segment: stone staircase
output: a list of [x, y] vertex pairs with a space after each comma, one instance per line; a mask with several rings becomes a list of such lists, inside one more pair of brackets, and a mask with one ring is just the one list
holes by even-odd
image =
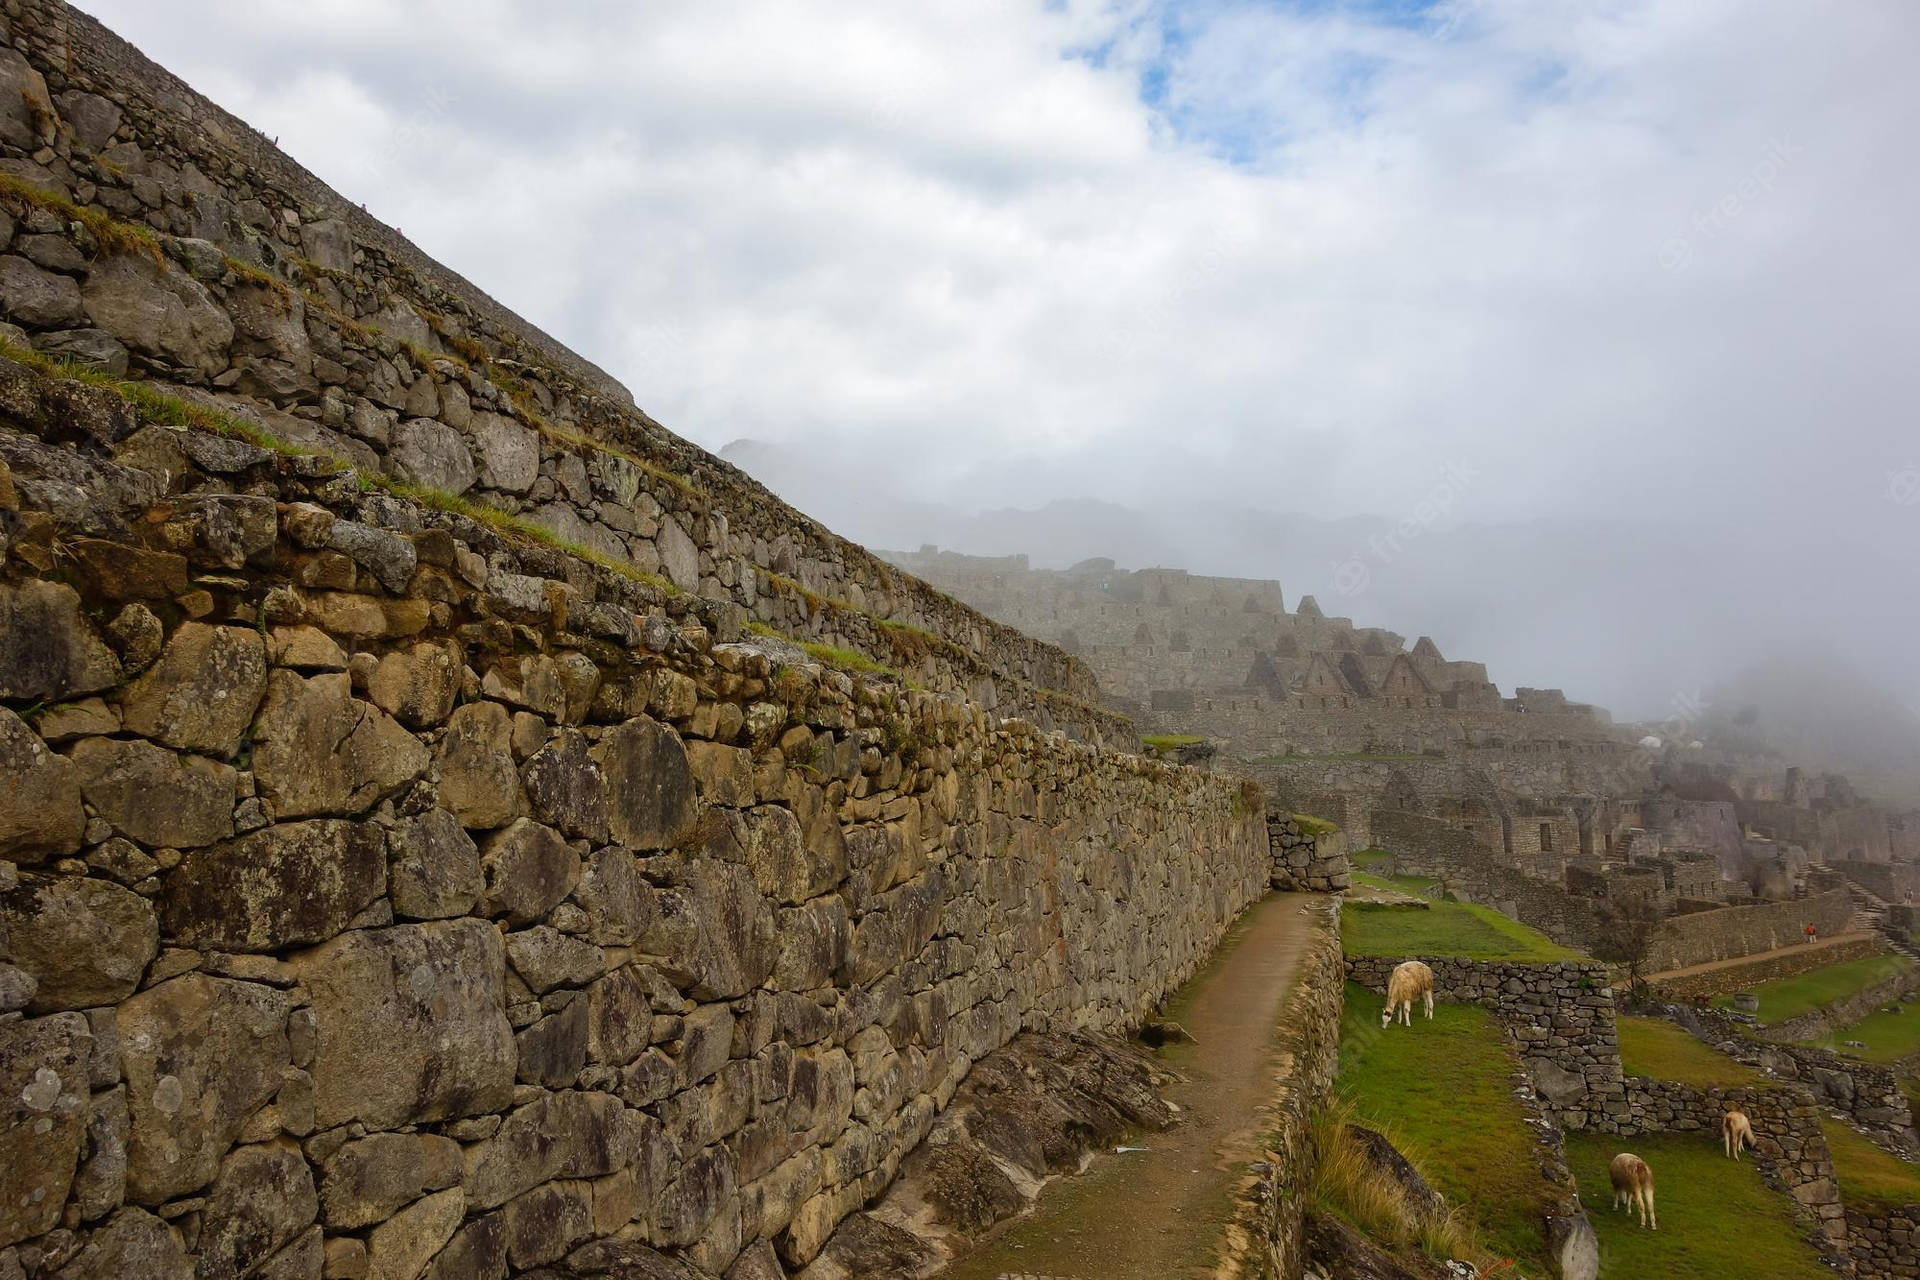
[[1892, 924], [1889, 918], [1889, 904], [1872, 892], [1857, 884], [1848, 882], [1847, 889], [1855, 910], [1855, 919], [1858, 927], [1872, 930], [1880, 934], [1894, 950], [1920, 961], [1920, 948], [1906, 932]]

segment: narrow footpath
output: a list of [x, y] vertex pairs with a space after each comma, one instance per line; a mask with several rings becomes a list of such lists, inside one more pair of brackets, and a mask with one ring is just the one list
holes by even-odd
[[1100, 1155], [1086, 1173], [1050, 1182], [1033, 1214], [1016, 1220], [944, 1274], [952, 1280], [989, 1280], [1023, 1276], [1096, 1280], [1158, 1280], [1207, 1275], [1231, 1211], [1231, 1193], [1240, 1169], [1261, 1151], [1258, 1118], [1274, 1072], [1273, 1053], [1278, 1016], [1293, 985], [1310, 931], [1302, 911], [1313, 895], [1274, 892], [1247, 910], [1229, 931], [1207, 966], [1177, 993], [1167, 1012], [1195, 1037], [1197, 1044], [1164, 1047], [1159, 1056], [1188, 1078], [1169, 1092], [1183, 1113], [1175, 1128], [1131, 1140], [1148, 1151]]
[[1873, 930], [1850, 932], [1819, 939], [1811, 944], [1795, 942], [1767, 951], [1644, 975], [1644, 981], [1651, 985], [1674, 979], [1732, 970], [1774, 960], [1785, 954], [1809, 955], [1879, 937]]

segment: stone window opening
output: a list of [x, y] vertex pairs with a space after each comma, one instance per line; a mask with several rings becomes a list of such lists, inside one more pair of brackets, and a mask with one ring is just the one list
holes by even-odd
[[1552, 827], [1550, 823], [1540, 823], [1539, 828], [1539, 847], [1542, 852], [1554, 852]]

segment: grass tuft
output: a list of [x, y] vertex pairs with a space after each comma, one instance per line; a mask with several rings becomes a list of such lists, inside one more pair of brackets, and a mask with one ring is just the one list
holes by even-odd
[[166, 262], [159, 234], [145, 225], [123, 221], [101, 212], [81, 205], [11, 174], [0, 173], [0, 195], [47, 211], [85, 226], [104, 252], [112, 254], [144, 254], [164, 269]]

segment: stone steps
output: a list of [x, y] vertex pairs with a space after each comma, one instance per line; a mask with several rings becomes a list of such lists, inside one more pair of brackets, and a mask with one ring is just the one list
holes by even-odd
[[1847, 889], [1855, 908], [1856, 919], [1862, 922], [1863, 926], [1880, 934], [1895, 951], [1920, 961], [1920, 947], [1903, 931], [1892, 925], [1888, 919], [1889, 904], [1859, 884], [1849, 883]]

